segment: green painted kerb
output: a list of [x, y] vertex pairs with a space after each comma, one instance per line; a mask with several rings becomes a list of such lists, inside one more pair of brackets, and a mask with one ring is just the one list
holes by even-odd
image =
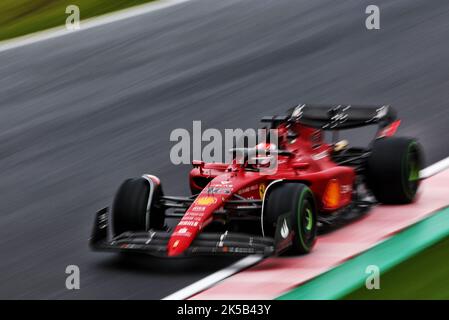
[[281, 296], [276, 299], [282, 300], [328, 300], [341, 298], [358, 288], [364, 285], [367, 275], [365, 272], [367, 266], [372, 265], [378, 266], [383, 273], [414, 255], [440, 241], [449, 235], [449, 206], [437, 212], [431, 216], [415, 224], [394, 236], [359, 255]]

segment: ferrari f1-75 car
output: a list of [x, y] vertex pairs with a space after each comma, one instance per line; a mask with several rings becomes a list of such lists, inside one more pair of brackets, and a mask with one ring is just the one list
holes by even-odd
[[[261, 148], [260, 144], [232, 150], [235, 156], [231, 163], [206, 163], [202, 161], [194, 161], [189, 180], [193, 195], [182, 197], [164, 195], [160, 179], [150, 174], [124, 181], [117, 191], [111, 210], [105, 208], [97, 212], [90, 243], [91, 249], [103, 251], [135, 252], [167, 257], [194, 255], [303, 254], [311, 251], [319, 231], [363, 215], [375, 204], [406, 204], [414, 201], [420, 182], [419, 173], [423, 163], [421, 147], [415, 139], [394, 136], [400, 123], [393, 108], [389, 106], [353, 106], [349, 105], [321, 106], [301, 104], [289, 110], [286, 115], [265, 117], [261, 120], [278, 133], [277, 142], [267, 140], [262, 147], [267, 154], [259, 159], [256, 150]], [[369, 125], [379, 126], [376, 135], [366, 148], [350, 147], [347, 141], [338, 139], [339, 131]], [[277, 168], [271, 173], [266, 168], [266, 158], [276, 157]], [[166, 221], [176, 219], [177, 225], [168, 228]], [[332, 135], [332, 140], [327, 142], [326, 135]]]

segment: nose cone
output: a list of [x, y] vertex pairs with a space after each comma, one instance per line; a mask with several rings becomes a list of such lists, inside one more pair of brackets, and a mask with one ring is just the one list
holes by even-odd
[[214, 211], [221, 207], [226, 199], [232, 196], [231, 187], [219, 182], [219, 184], [210, 185], [204, 189], [201, 193], [195, 200], [186, 212], [176, 227], [169, 240], [167, 247], [167, 255], [172, 257], [177, 256], [185, 252], [189, 247], [199, 233], [206, 226], [213, 220], [213, 215]]
[[167, 255], [171, 257], [180, 255], [188, 248], [198, 233], [199, 229], [197, 225], [191, 226], [186, 226], [182, 224], [176, 227], [168, 242], [167, 247]]
[[176, 236], [172, 236], [169, 241], [168, 245], [167, 246], [167, 255], [170, 257], [178, 256], [184, 252], [189, 246], [191, 242], [192, 241], [188, 238]]

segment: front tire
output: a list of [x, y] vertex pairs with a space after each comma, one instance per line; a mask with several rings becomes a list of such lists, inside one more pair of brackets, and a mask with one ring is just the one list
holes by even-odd
[[264, 201], [263, 217], [262, 218], [264, 235], [276, 238], [276, 231], [280, 230], [281, 238], [286, 238], [288, 234], [282, 234], [290, 229], [291, 235], [291, 245], [282, 253], [289, 254], [302, 254], [309, 253], [316, 242], [317, 228], [317, 213], [314, 196], [311, 190], [305, 184], [291, 182], [279, 183], [274, 184], [268, 188], [266, 197]]
[[[112, 211], [112, 220], [113, 232], [115, 236], [127, 231], [145, 231], [147, 228], [147, 211], [148, 201], [151, 189], [150, 183], [144, 178], [126, 179], [119, 188], [114, 199]], [[160, 229], [164, 226], [165, 215], [163, 210], [156, 205], [157, 202], [162, 193], [160, 186], [156, 186], [155, 190], [153, 190], [153, 196], [149, 214], [149, 228]]]
[[388, 137], [379, 139], [374, 142], [370, 157], [368, 159], [366, 167], [366, 176], [368, 185], [371, 190], [378, 201], [385, 204], [406, 204], [414, 201], [420, 182], [419, 173], [423, 166], [423, 156], [421, 147], [415, 139], [400, 137]]

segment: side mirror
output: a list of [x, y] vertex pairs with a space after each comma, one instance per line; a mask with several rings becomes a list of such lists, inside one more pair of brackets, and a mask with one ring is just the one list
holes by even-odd
[[202, 167], [200, 168], [204, 167], [205, 163], [204, 161], [198, 160], [193, 160], [192, 162], [192, 166], [195, 167]]
[[205, 162], [200, 160], [193, 160], [192, 162], [192, 166], [195, 168], [199, 168], [201, 175], [202, 173], [202, 171], [205, 165]]

